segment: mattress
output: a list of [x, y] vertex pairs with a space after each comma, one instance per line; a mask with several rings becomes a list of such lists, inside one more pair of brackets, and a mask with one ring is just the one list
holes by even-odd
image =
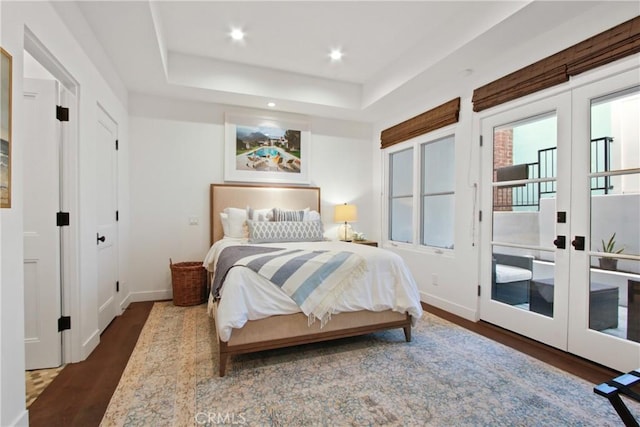
[[[397, 312], [410, 314], [414, 323], [422, 316], [422, 312], [419, 294], [415, 281], [401, 258], [393, 252], [369, 246], [337, 241], [316, 242], [272, 243], [256, 245], [290, 249], [344, 251], [355, 252], [366, 259], [366, 271], [346, 289], [333, 308], [333, 313], [351, 312], [363, 310], [376, 311], [392, 310]], [[263, 319], [270, 316], [297, 313], [301, 311], [297, 304], [278, 287], [250, 269], [243, 267], [233, 267], [228, 273], [221, 289], [219, 301], [209, 300], [209, 313], [214, 316], [219, 339], [224, 342], [228, 341], [234, 328], [242, 328], [247, 321]], [[213, 245], [205, 258], [204, 265], [209, 272], [214, 272], [218, 256], [223, 249], [230, 246], [248, 244], [246, 239], [238, 239], [224, 238]]]

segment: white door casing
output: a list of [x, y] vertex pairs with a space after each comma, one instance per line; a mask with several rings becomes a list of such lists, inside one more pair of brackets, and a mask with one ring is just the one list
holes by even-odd
[[25, 345], [26, 369], [40, 369], [60, 366], [62, 359], [61, 337], [58, 331], [58, 320], [61, 311], [60, 298], [60, 250], [59, 229], [56, 225], [56, 213], [59, 209], [60, 184], [59, 179], [60, 127], [55, 115], [55, 109], [58, 92], [58, 83], [54, 80], [24, 79], [25, 127], [24, 151], [26, 170], [24, 181], [24, 275], [25, 299]]
[[97, 225], [96, 242], [97, 246], [98, 298], [98, 317], [100, 333], [104, 330], [119, 312], [118, 304], [116, 298], [118, 275], [118, 240], [117, 211], [117, 153], [116, 146], [118, 128], [116, 123], [103, 109], [98, 106], [97, 111], [98, 115], [96, 133], [96, 139]]

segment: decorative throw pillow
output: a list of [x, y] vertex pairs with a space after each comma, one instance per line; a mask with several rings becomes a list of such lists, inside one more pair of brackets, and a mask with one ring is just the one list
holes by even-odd
[[308, 208], [301, 210], [288, 210], [277, 208], [273, 208], [273, 221], [303, 221], [305, 215], [305, 211], [308, 211]]
[[249, 230], [249, 243], [256, 243], [298, 242], [311, 241], [323, 241], [323, 226], [321, 221], [288, 221], [268, 222], [252, 221], [247, 221]]
[[247, 206], [246, 210], [247, 214], [247, 219], [257, 221], [271, 221], [273, 218], [273, 208], [263, 209], [254, 209], [250, 206]]

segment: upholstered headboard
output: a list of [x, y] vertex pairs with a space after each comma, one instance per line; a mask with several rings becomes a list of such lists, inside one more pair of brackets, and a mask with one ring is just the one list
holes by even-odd
[[301, 209], [308, 208], [320, 212], [320, 188], [316, 187], [259, 186], [255, 185], [230, 184], [210, 184], [210, 203], [211, 245], [224, 236], [219, 213], [225, 208], [232, 207], [244, 209], [248, 206], [257, 209], [277, 207], [287, 209]]

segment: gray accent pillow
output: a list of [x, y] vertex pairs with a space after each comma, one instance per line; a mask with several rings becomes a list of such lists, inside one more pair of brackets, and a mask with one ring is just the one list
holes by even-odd
[[249, 243], [300, 242], [317, 241], [321, 241], [324, 239], [323, 232], [324, 234], [323, 226], [321, 221], [282, 221], [274, 222], [254, 221], [248, 220], [249, 236]]
[[273, 221], [303, 221], [304, 217], [305, 210], [288, 210], [277, 208], [273, 208]]

